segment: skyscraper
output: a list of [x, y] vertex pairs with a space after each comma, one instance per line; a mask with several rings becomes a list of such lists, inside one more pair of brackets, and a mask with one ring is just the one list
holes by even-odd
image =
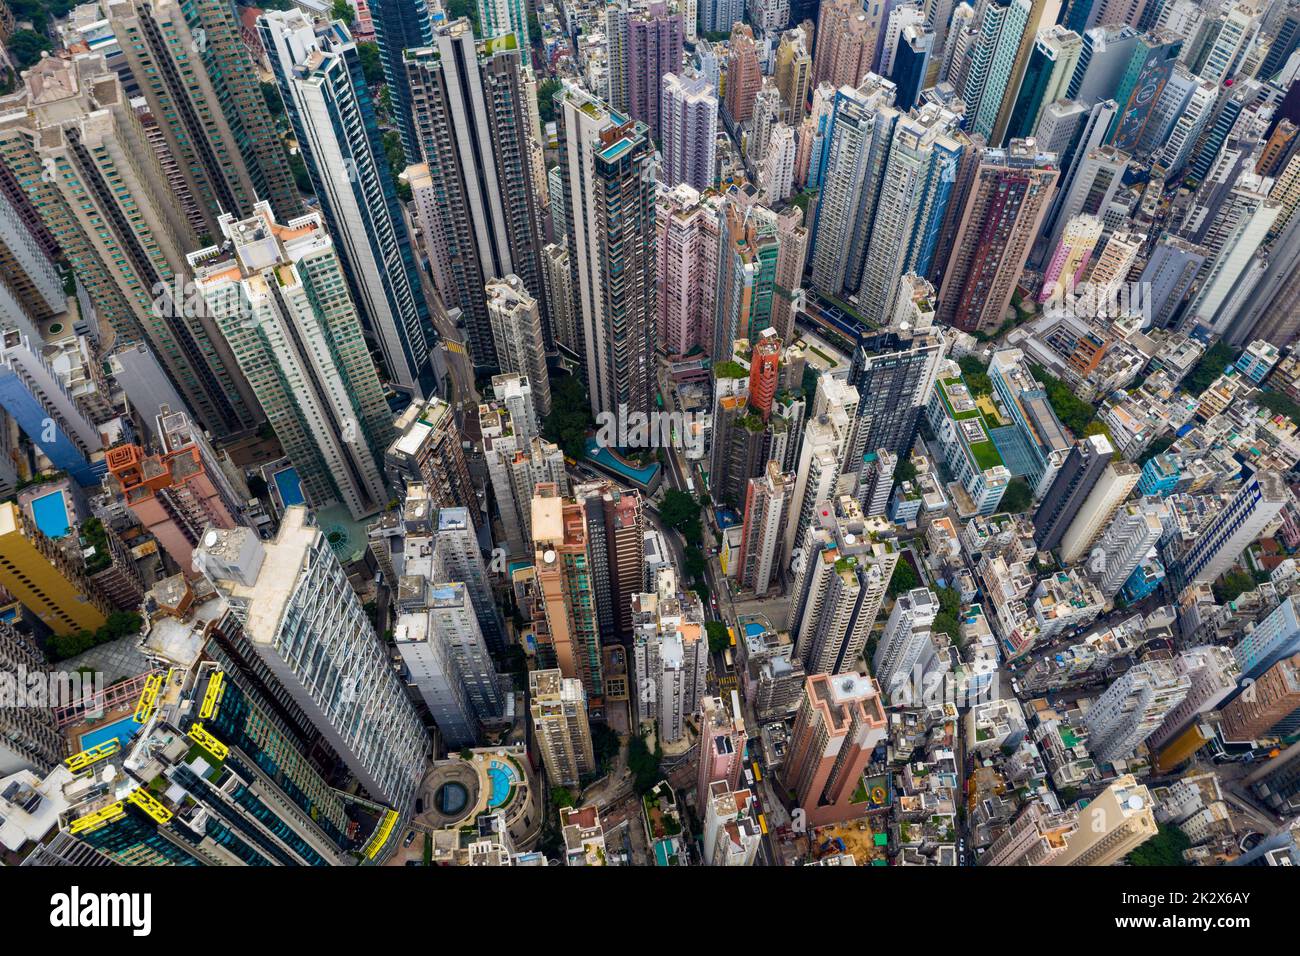
[[685, 355], [697, 348], [713, 351], [720, 242], [720, 200], [715, 197], [703, 197], [692, 186], [682, 183], [671, 189], [659, 188], [656, 199], [657, 244], [655, 249], [658, 316], [657, 346], [668, 355]]
[[669, 71], [662, 77], [661, 132], [663, 147], [662, 184], [670, 188], [683, 182], [700, 191], [713, 187], [717, 177], [715, 156], [718, 124], [718, 101], [712, 86], [698, 73], [687, 71], [680, 75]]
[[[576, 292], [579, 348], [593, 412], [650, 412], [654, 321], [657, 310], [654, 277], [655, 220], [654, 183], [650, 172], [654, 151], [647, 127], [617, 114], [574, 86], [557, 93], [560, 158], [568, 200], [570, 272]], [[621, 210], [618, 216], [607, 215], [612, 208]]]
[[95, 486], [105, 473], [103, 439], [95, 425], [86, 415], [42, 353], [41, 339], [33, 341], [16, 328], [7, 328], [0, 332], [0, 406], [55, 468], [65, 471], [83, 486]]
[[856, 670], [869, 634], [874, 625], [899, 556], [893, 537], [893, 525], [882, 517], [865, 518], [855, 500], [844, 495], [833, 502], [823, 501], [815, 511], [814, 520], [792, 562], [796, 574], [791, 600], [790, 628], [797, 654], [809, 673], [837, 674]]
[[507, 692], [494, 669], [468, 585], [449, 576], [438, 545], [438, 518], [431, 508], [408, 507], [418, 502], [409, 498], [403, 511], [402, 534], [393, 549], [402, 551], [394, 642], [410, 677], [437, 724], [445, 746], [450, 750], [473, 745], [481, 741], [481, 728], [501, 723], [507, 712]]
[[530, 35], [528, 25], [529, 6], [526, 0], [477, 0], [481, 36], [485, 39], [499, 38], [508, 33], [513, 34], [524, 65], [529, 65]]
[[208, 237], [219, 233], [218, 218], [227, 212], [241, 218], [251, 215], [258, 199], [269, 202], [278, 221], [287, 222], [301, 214], [302, 204], [283, 148], [242, 37], [235, 8], [218, 0], [180, 4], [177, 0], [109, 0], [107, 18], [127, 66], [137, 82], [190, 194], [199, 202]]
[[1077, 822], [1072, 812], [1051, 812], [1041, 800], [1034, 800], [1026, 805], [1017, 817], [993, 843], [979, 860], [980, 866], [1050, 865], [1054, 859], [1065, 851], [1068, 838], [1077, 830]]
[[795, 794], [795, 802], [803, 811], [808, 828], [849, 820], [865, 813], [866, 803], [853, 803], [860, 789], [861, 776], [877, 745], [886, 736], [886, 720], [877, 682], [864, 673], [849, 672], [835, 675], [815, 674], [807, 678], [781, 770], [782, 783]]
[[554, 482], [560, 486], [562, 493], [568, 494], [568, 482], [563, 453], [559, 447], [537, 436], [528, 437], [528, 424], [513, 413], [498, 391], [497, 401], [479, 406], [479, 421], [488, 472], [505, 536], [504, 542], [511, 556], [524, 556], [531, 553], [531, 501], [534, 487], [540, 482]]
[[83, 630], [94, 631], [105, 623], [113, 608], [104, 594], [86, 578], [80, 559], [75, 561], [38, 529], [24, 511], [11, 502], [0, 504], [0, 585], [57, 635], [67, 635]]
[[[541, 204], [529, 168], [527, 91], [521, 72], [519, 47], [513, 32], [483, 42], [475, 39], [468, 19], [437, 26], [430, 46], [405, 51], [404, 70], [412, 101], [416, 141], [432, 182], [434, 232], [431, 243], [435, 275], [445, 276], [439, 287], [445, 306], [462, 310], [471, 358], [477, 368], [521, 371], [498, 356], [484, 289], [487, 284], [516, 274], [527, 294], [542, 304], [539, 350], [548, 351], [554, 346], [546, 316], [541, 263]], [[535, 387], [543, 388], [545, 379], [530, 371]]]
[[1046, 302], [1054, 296], [1066, 296], [1079, 284], [1102, 232], [1102, 223], [1097, 217], [1084, 214], [1072, 218], [1066, 224], [1060, 240], [1048, 261], [1039, 298], [1039, 302]]
[[483, 522], [483, 512], [478, 491], [472, 483], [453, 409], [442, 399], [434, 398], [426, 402], [414, 402], [392, 423], [397, 434], [384, 453], [384, 467], [390, 487], [400, 492], [411, 482], [423, 484], [437, 508], [464, 508], [465, 517], [476, 527]]
[[487, 282], [485, 292], [498, 365], [502, 370], [526, 377], [530, 385], [537, 422], [549, 415], [551, 408], [551, 392], [546, 360], [542, 318], [537, 300], [530, 294], [518, 276], [510, 274], [500, 279]]
[[[929, 400], [946, 349], [942, 334], [929, 323], [912, 320], [907, 327], [892, 318], [885, 329], [862, 339], [854, 353], [848, 381], [858, 391], [857, 421], [853, 429], [854, 441], [845, 458], [849, 470], [857, 472], [863, 454], [883, 449], [903, 461], [909, 455], [920, 425], [921, 412]], [[933, 286], [916, 276], [904, 276], [899, 283], [894, 315], [902, 303], [912, 304], [916, 297], [933, 301]]]
[[700, 702], [700, 757], [698, 766], [697, 799], [705, 799], [714, 784], [725, 783], [729, 791], [739, 787], [744, 761], [743, 756], [746, 743], [746, 724], [740, 712], [738, 692], [732, 691], [730, 708], [722, 697], [704, 696]]
[[532, 670], [529, 675], [529, 696], [533, 728], [550, 783], [554, 786], [574, 787], [580, 784], [581, 779], [596, 769], [584, 690], [581, 682], [574, 678], [565, 678], [559, 669]]
[[[393, 111], [408, 164], [420, 161], [421, 151], [416, 132], [416, 123], [404, 66], [404, 56], [407, 49], [427, 47], [432, 41], [433, 31], [431, 8], [424, 0], [367, 0], [385, 80], [393, 106]], [[274, 61], [275, 55], [271, 46], [264, 43], [268, 56]]]
[[227, 213], [218, 222], [227, 245], [199, 250], [188, 257], [199, 292], [230, 346], [314, 507], [341, 502], [355, 519], [374, 512], [388, 500], [382, 466], [383, 451], [393, 433], [391, 416], [344, 279], [335, 246], [317, 213], [294, 220], [291, 226], [274, 221], [268, 203], [259, 203], [251, 217], [239, 220]]
[[1063, 464], [1034, 514], [1035, 542], [1040, 550], [1053, 550], [1060, 545], [1062, 539], [1109, 465], [1114, 450], [1108, 439], [1097, 434], [1078, 441]]
[[867, 316], [886, 316], [893, 309], [904, 274], [926, 275], [931, 268], [945, 212], [952, 192], [958, 164], [970, 141], [956, 130], [960, 118], [937, 104], [926, 104], [899, 119], [894, 128], [878, 198], [873, 201], [874, 212], [858, 290], [859, 306]]
[[1276, 516], [1287, 500], [1286, 487], [1279, 474], [1265, 469], [1258, 472], [1248, 471], [1227, 507], [1209, 516], [1171, 568], [1171, 576], [1182, 586], [1213, 581], [1236, 562], [1242, 552]]
[[1171, 76], [1183, 42], [1182, 37], [1158, 31], [1140, 36], [1127, 67], [1115, 92], [1111, 94], [1119, 109], [1109, 129], [1106, 142], [1118, 149], [1131, 153], [1136, 152], [1162, 92]]
[[664, 0], [653, 0], [627, 17], [626, 61], [628, 112], [631, 118], [646, 125], [652, 138], [660, 140], [663, 129], [660, 116], [662, 83], [665, 75], [678, 72], [682, 68], [684, 31], [681, 14]]
[[1036, 8], [1041, 12], [1044, 0], [994, 0], [984, 7], [971, 57], [971, 63], [961, 90], [962, 97], [968, 104], [968, 126], [972, 133], [984, 137], [988, 142], [999, 143], [1002, 138], [1004, 108], [1008, 113], [1025, 63], [1018, 58], [1026, 33], [1031, 44], [1033, 35], [1029, 25]]
[[196, 563], [241, 621], [248, 651], [276, 676], [288, 698], [307, 715], [369, 794], [403, 814], [408, 811], [425, 766], [431, 744], [378, 636], [322, 530], [308, 523], [308, 511], [299, 505], [287, 509], [275, 541], [263, 542], [251, 529], [209, 530], [195, 556]]
[[781, 342], [793, 342], [795, 335], [795, 317], [797, 306], [802, 300], [803, 294], [802, 284], [808, 249], [808, 229], [803, 225], [804, 213], [799, 206], [792, 205], [779, 215], [777, 226], [778, 247], [770, 321]]
[[909, 110], [918, 104], [922, 90], [927, 88], [926, 81], [932, 62], [933, 46], [935, 38], [934, 32], [919, 24], [908, 24], [899, 37], [889, 78], [898, 86], [897, 106], [902, 110]]
[[764, 477], [749, 479], [747, 488], [739, 556], [736, 568], [736, 578], [741, 588], [763, 596], [778, 577], [783, 550], [782, 543], [786, 523], [790, 520], [789, 509], [794, 476], [782, 473], [778, 462], [769, 461]]
[[1129, 502], [1120, 508], [1095, 547], [1104, 555], [1104, 569], [1098, 578], [1097, 585], [1108, 600], [1114, 596], [1151, 551], [1163, 533], [1162, 516], [1167, 515], [1167, 506], [1158, 499], [1154, 501]]
[[1265, 672], [1251, 685], [1249, 693], [1243, 692], [1222, 709], [1222, 724], [1224, 739], [1231, 741], [1249, 741], [1267, 734], [1294, 734], [1300, 715], [1300, 654], [1280, 660]]
[[696, 591], [679, 589], [676, 570], [666, 565], [655, 574], [655, 591], [636, 594], [632, 597], [633, 649], [637, 694], [636, 716], [640, 722], [654, 720], [658, 739], [673, 744], [686, 735], [686, 719], [696, 715], [705, 692], [709, 653], [703, 605]]
[[799, 126], [807, 110], [807, 102], [812, 86], [812, 60], [805, 31], [797, 28], [782, 32], [775, 56], [774, 79], [783, 103], [782, 119], [792, 126]]
[[1065, 851], [1050, 860], [1052, 866], [1107, 866], [1115, 864], [1158, 832], [1153, 810], [1156, 803], [1147, 787], [1138, 783], [1132, 774], [1125, 774], [1117, 778], [1079, 813], [1077, 829], [1068, 835]]
[[725, 106], [733, 122], [738, 124], [748, 122], [752, 117], [755, 97], [762, 85], [762, 75], [752, 28], [738, 20], [730, 28], [731, 33], [725, 75]]
[[1169, 712], [1183, 700], [1191, 686], [1190, 678], [1175, 667], [1172, 660], [1151, 656], [1131, 668], [1109, 686], [1096, 700], [1084, 716], [1084, 725], [1089, 732], [1088, 749], [1099, 763], [1112, 763], [1132, 756], [1138, 746], [1159, 728]]
[[549, 666], [558, 668], [563, 676], [580, 680], [590, 704], [603, 697], [601, 638], [598, 621], [598, 598], [593, 595], [593, 570], [588, 551], [587, 521], [582, 504], [561, 496], [556, 485], [542, 484], [537, 487], [532, 503], [532, 524], [537, 576], [546, 633], [538, 635], [540, 660]]
[[[0, 774], [7, 776], [25, 768], [47, 773], [64, 759], [66, 740], [61, 730], [53, 707], [29, 707], [7, 706], [0, 709]], [[17, 631], [9, 622], [0, 622], [0, 670], [13, 682], [12, 687], [25, 689], [24, 677], [45, 672], [49, 665], [37, 641]]]
[[185, 254], [197, 246], [197, 238], [176, 202], [164, 194], [166, 178], [119, 81], [97, 54], [70, 60], [45, 57], [26, 74], [27, 111], [12, 111], [0, 124], [0, 154], [74, 270], [102, 322], [120, 345], [146, 341], [190, 409], [215, 438], [256, 426], [256, 404], [225, 343], [206, 314], [188, 315], [184, 301]]
[[[315, 26], [301, 11], [269, 12], [259, 18], [259, 36], [267, 52], [287, 111], [362, 324], [379, 345], [383, 379], [418, 396], [428, 394], [434, 382], [431, 355], [433, 330], [394, 183], [382, 145], [381, 134], [355, 43], [341, 22]], [[407, 91], [403, 76], [393, 72], [387, 80], [400, 117]], [[390, 42], [388, 10], [375, 10], [376, 29], [382, 44]], [[383, 56], [387, 65], [395, 52], [389, 48]]]
[[1031, 140], [1012, 140], [1006, 149], [984, 149], [976, 166], [939, 293], [938, 318], [968, 332], [995, 330], [1001, 323], [1048, 206], [1058, 177], [1055, 155], [1039, 153]]
[[939, 610], [938, 598], [927, 588], [917, 588], [898, 596], [886, 622], [872, 662], [872, 672], [887, 700], [896, 705], [920, 705], [921, 682], [914, 673], [924, 649], [930, 642], [930, 628]]
[[1139, 480], [1141, 472], [1136, 463], [1125, 461], [1111, 461], [1103, 471], [1066, 530], [1060, 542], [1060, 555], [1063, 563], [1070, 564], [1080, 560], [1091, 551], [1096, 541]]
[[895, 85], [873, 74], [866, 75], [860, 87], [842, 87], [837, 90], [821, 174], [823, 188], [816, 207], [809, 266], [812, 286], [823, 294], [839, 296], [846, 290], [856, 290], [885, 160], [899, 114], [893, 107]]
[[1065, 98], [1069, 82], [1076, 69], [1082, 49], [1082, 41], [1078, 34], [1059, 25], [1053, 25], [1037, 33], [1008, 121], [1007, 138], [1012, 139], [1034, 136], [1043, 110], [1052, 103]]
[[874, 19], [854, 0], [821, 0], [818, 13], [813, 69], [813, 87], [827, 82], [837, 89], [844, 86], [858, 87], [866, 74], [872, 70], [880, 28], [878, 12]]

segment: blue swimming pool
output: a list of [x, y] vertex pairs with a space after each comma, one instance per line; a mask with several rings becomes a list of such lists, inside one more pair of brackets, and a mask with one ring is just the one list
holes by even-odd
[[490, 764], [488, 772], [491, 783], [491, 793], [488, 804], [489, 808], [495, 808], [501, 805], [506, 801], [515, 782], [516, 778], [513, 768], [501, 762], [493, 760]]
[[633, 467], [616, 456], [607, 448], [598, 447], [595, 438], [586, 440], [586, 458], [619, 476], [647, 487], [652, 483], [660, 468], [659, 464], [653, 464], [640, 468]]
[[59, 538], [67, 534], [71, 527], [63, 491], [57, 491], [31, 500], [30, 504], [34, 521], [41, 532], [51, 539]]
[[81, 750], [85, 750], [116, 738], [121, 746], [125, 746], [136, 733], [140, 730], [142, 725], [137, 723], [130, 715], [110, 724], [104, 725], [82, 734], [80, 741]]
[[296, 469], [291, 467], [278, 472], [273, 476], [282, 502], [286, 508], [294, 505], [305, 504], [305, 499], [301, 487], [300, 479]]

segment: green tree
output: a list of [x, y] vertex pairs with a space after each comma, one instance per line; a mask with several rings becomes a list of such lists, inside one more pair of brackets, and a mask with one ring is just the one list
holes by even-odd
[[1028, 509], [1032, 502], [1032, 493], [1026, 481], [1022, 478], [1015, 478], [1007, 485], [1000, 503], [1000, 510], [1014, 514], [1021, 513]]
[[543, 435], [550, 441], [560, 446], [566, 456], [575, 460], [581, 460], [585, 454], [587, 433], [593, 423], [587, 395], [580, 380], [574, 375], [552, 377], [552, 410], [543, 423]]
[[665, 493], [663, 501], [659, 508], [660, 517], [667, 524], [684, 534], [687, 527], [694, 523], [698, 525], [700, 504], [697, 500], [687, 493], [674, 489], [670, 489]]
[[707, 621], [705, 626], [711, 652], [721, 652], [730, 646], [730, 639], [726, 624], [719, 621]]
[[41, 53], [50, 50], [51, 44], [48, 38], [42, 33], [38, 33], [32, 30], [18, 30], [11, 36], [9, 43], [9, 50], [18, 69], [25, 69], [32, 66], [41, 59]]
[[555, 107], [553, 99], [555, 93], [561, 89], [562, 85], [561, 80], [554, 78], [544, 79], [538, 86], [537, 93], [540, 121], [544, 124], [556, 119]]
[[1061, 422], [1076, 436], [1081, 436], [1095, 417], [1095, 410], [1092, 405], [1079, 399], [1064, 382], [1054, 377], [1039, 365], [1031, 363], [1030, 367], [1033, 375], [1044, 387], [1048, 400]]
[[1180, 385], [1193, 396], [1197, 396], [1218, 378], [1235, 361], [1238, 354], [1236, 350], [1222, 342], [1218, 342], [1206, 351]]
[[262, 82], [259, 84], [265, 102], [268, 109], [273, 118], [283, 115], [284, 111], [283, 103], [279, 89], [274, 83], [266, 82]]
[[356, 13], [353, 7], [345, 0], [334, 0], [330, 13], [331, 19], [336, 20], [340, 20], [350, 27], [351, 27], [355, 19]]
[[1133, 850], [1126, 859], [1131, 866], [1150, 866], [1167, 867], [1188, 865], [1181, 854], [1192, 845], [1190, 839], [1178, 828], [1159, 823], [1157, 834]]
[[896, 565], [887, 588], [887, 593], [892, 597], [918, 586], [919, 582], [917, 575], [909, 562], [901, 558]]
[[959, 359], [958, 363], [964, 380], [973, 395], [992, 395], [992, 385], [991, 380], [987, 374], [987, 362], [983, 361], [974, 355], [966, 355]]
[[643, 736], [635, 735], [630, 739], [628, 751], [628, 766], [633, 775], [633, 788], [638, 795], [643, 795], [651, 790], [662, 778], [660, 766], [662, 759], [662, 750], [657, 744], [654, 752], [650, 751]]
[[1243, 593], [1254, 590], [1256, 586], [1256, 582], [1253, 576], [1245, 571], [1234, 568], [1225, 573], [1212, 587], [1213, 594], [1218, 603], [1223, 604], [1234, 600]]
[[384, 72], [377, 43], [371, 42], [356, 43], [357, 51], [366, 83], [372, 86], [384, 82]]
[[557, 810], [566, 807], [573, 807], [576, 805], [574, 795], [566, 788], [561, 786], [551, 787], [550, 795], [552, 803]]

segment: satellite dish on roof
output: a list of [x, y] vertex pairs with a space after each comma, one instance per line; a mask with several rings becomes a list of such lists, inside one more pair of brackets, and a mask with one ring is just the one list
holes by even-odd
[[217, 530], [213, 529], [208, 531], [204, 538], [204, 545], [207, 547], [211, 547], [216, 545], [218, 538]]

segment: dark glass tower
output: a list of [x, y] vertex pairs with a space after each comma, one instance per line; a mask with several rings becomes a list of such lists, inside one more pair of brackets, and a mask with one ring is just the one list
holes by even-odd
[[408, 164], [421, 162], [421, 155], [412, 112], [412, 98], [404, 65], [404, 50], [429, 46], [433, 41], [433, 25], [428, 4], [423, 0], [371, 0], [369, 6], [393, 113], [401, 138]]

